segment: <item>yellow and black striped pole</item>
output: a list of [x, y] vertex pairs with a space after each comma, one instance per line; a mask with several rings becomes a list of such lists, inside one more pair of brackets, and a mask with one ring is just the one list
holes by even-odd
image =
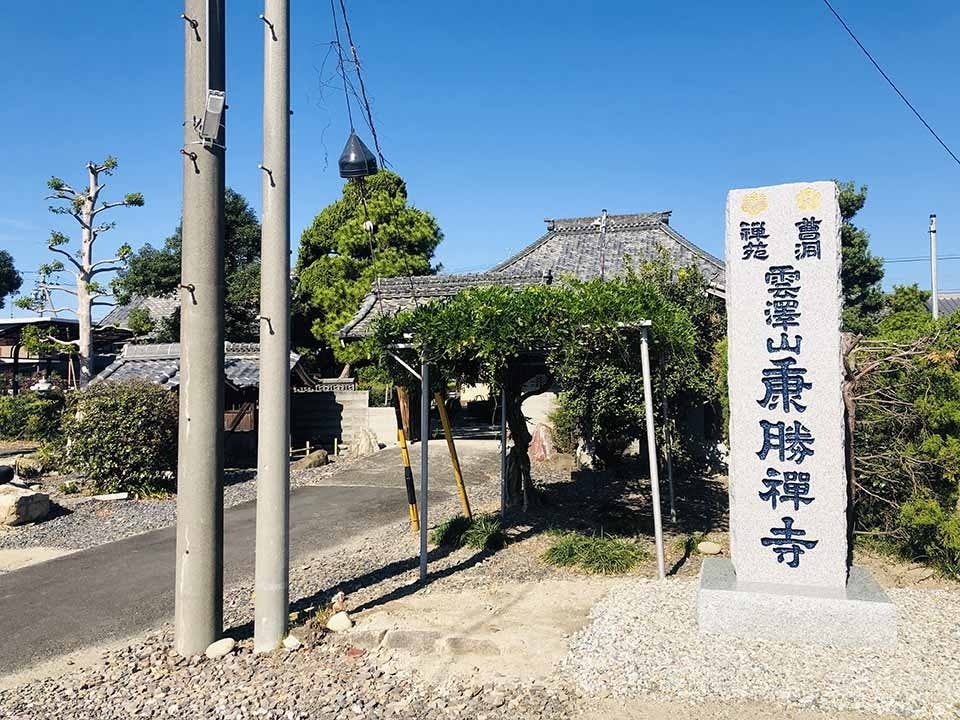
[[419, 533], [419, 518], [413, 477], [408, 449], [407, 447], [405, 434], [401, 426], [398, 430], [398, 442], [400, 447], [404, 469], [404, 479], [408, 502], [412, 532]]

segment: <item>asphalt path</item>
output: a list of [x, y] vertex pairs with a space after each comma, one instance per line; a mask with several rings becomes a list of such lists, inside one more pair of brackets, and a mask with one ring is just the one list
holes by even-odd
[[[61, 654], [128, 637], [157, 626], [173, 618], [176, 531], [173, 526], [110, 543], [0, 575], [0, 676]], [[357, 485], [314, 486], [298, 488], [291, 493], [291, 563], [339, 544], [356, 535], [408, 517], [405, 492], [394, 482], [392, 487]], [[247, 502], [224, 511], [224, 580], [226, 588], [253, 576], [255, 552], [255, 502]], [[430, 501], [440, 500], [446, 493], [435, 493], [431, 488]]]

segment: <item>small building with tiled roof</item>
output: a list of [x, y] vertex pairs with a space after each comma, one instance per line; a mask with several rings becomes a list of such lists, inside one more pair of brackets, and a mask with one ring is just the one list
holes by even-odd
[[[179, 306], [179, 299], [176, 293], [163, 296], [154, 296], [134, 295], [127, 303], [113, 306], [109, 312], [99, 321], [98, 328], [116, 328], [134, 332], [129, 323], [131, 314], [138, 310], [145, 310], [149, 315], [151, 321], [157, 326], [161, 321], [169, 318], [175, 313]], [[152, 333], [146, 336], [151, 337]]]
[[670, 226], [671, 211], [610, 216], [604, 210], [599, 216], [546, 220], [546, 232], [529, 246], [486, 272], [466, 275], [446, 275], [382, 279], [365, 298], [356, 314], [339, 333], [344, 342], [363, 338], [371, 332], [375, 320], [381, 315], [392, 315], [415, 306], [420, 302], [452, 296], [467, 288], [500, 285], [519, 289], [538, 284], [547, 284], [558, 278], [569, 277], [585, 280], [601, 277], [610, 279], [624, 275], [629, 267], [654, 260], [663, 253], [678, 267], [696, 266], [715, 293], [722, 296], [725, 288], [724, 262], [690, 242]]
[[[960, 293], [938, 293], [938, 305], [939, 317], [944, 317], [960, 310]], [[927, 309], [932, 312], [933, 306], [931, 297], [925, 301]]]
[[[180, 343], [161, 344], [125, 345], [120, 355], [108, 366], [93, 378], [91, 384], [111, 381], [118, 382], [133, 380], [143, 380], [171, 389], [178, 388], [180, 380]], [[259, 345], [254, 343], [225, 343], [224, 375], [227, 386], [239, 390], [259, 387]], [[290, 367], [292, 372], [296, 371], [300, 358], [296, 353], [290, 352]]]

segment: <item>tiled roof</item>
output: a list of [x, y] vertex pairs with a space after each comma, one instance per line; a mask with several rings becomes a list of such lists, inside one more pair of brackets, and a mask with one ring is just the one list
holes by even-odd
[[517, 289], [550, 282], [540, 273], [514, 274], [472, 273], [474, 274], [424, 276], [385, 278], [380, 280], [379, 291], [370, 292], [364, 299], [358, 311], [348, 324], [341, 329], [340, 336], [345, 339], [358, 339], [366, 336], [372, 329], [374, 321], [382, 315], [390, 316], [416, 305], [420, 302], [450, 297], [465, 289], [478, 287], [507, 286]]
[[[960, 310], [960, 293], [938, 293], [938, 303], [939, 315], [942, 317]], [[926, 301], [927, 309], [932, 312], [933, 305], [932, 298]]]
[[571, 276], [584, 280], [599, 277], [610, 278], [623, 275], [629, 265], [643, 263], [655, 258], [662, 250], [680, 267], [695, 265], [711, 285], [722, 292], [725, 283], [724, 262], [690, 242], [669, 226], [670, 211], [654, 213], [606, 216], [605, 232], [601, 232], [601, 216], [547, 220], [547, 232], [532, 244], [494, 268], [491, 272], [550, 272], [554, 277]]
[[669, 226], [670, 212], [606, 216], [605, 232], [601, 233], [601, 216], [547, 220], [547, 232], [533, 243], [486, 273], [381, 279], [379, 293], [375, 290], [367, 295], [357, 313], [339, 333], [343, 340], [364, 338], [371, 330], [374, 320], [382, 314], [391, 315], [412, 307], [423, 299], [449, 297], [468, 287], [504, 285], [520, 289], [529, 285], [549, 283], [552, 279], [571, 275], [579, 279], [610, 278], [622, 275], [631, 264], [639, 264], [656, 258], [663, 251], [680, 267], [696, 265], [718, 295], [724, 293], [725, 275], [723, 262], [687, 240]]
[[133, 310], [143, 308], [147, 310], [152, 321], [156, 323], [171, 316], [179, 306], [179, 299], [175, 293], [167, 296], [152, 296], [134, 295], [129, 303], [115, 306], [102, 318], [98, 324], [101, 328], [111, 326], [129, 330], [128, 322], [130, 314]]
[[[143, 380], [174, 389], [179, 385], [180, 353], [180, 343], [165, 344], [126, 345], [121, 355], [90, 382]], [[257, 387], [259, 383], [259, 345], [254, 343], [225, 343], [225, 381], [238, 389]], [[299, 361], [299, 355], [290, 352], [290, 369], [294, 368]]]

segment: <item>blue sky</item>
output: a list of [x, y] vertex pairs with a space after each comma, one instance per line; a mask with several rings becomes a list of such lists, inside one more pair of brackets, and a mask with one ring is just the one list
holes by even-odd
[[[960, 171], [874, 71], [819, 0], [661, 3], [627, 1], [421, 0], [405, 3], [353, 0], [348, 6], [385, 155], [407, 181], [413, 203], [435, 214], [446, 236], [437, 255], [448, 272], [483, 270], [540, 236], [544, 218], [673, 209], [672, 226], [703, 248], [722, 255], [724, 198], [728, 188], [801, 180], [853, 179], [870, 187], [868, 206], [858, 221], [871, 232], [873, 252], [893, 258], [927, 253], [927, 216], [938, 213], [940, 254], [960, 254]], [[181, 210], [182, 30], [180, 2], [99, 0], [93, 13], [87, 3], [55, 1], [5, 6], [0, 38], [6, 67], [0, 129], [6, 139], [0, 171], [0, 247], [11, 251], [22, 270], [33, 270], [46, 259], [45, 240], [51, 229], [73, 230], [62, 218], [47, 214], [46, 181], [52, 173], [79, 183], [85, 161], [113, 154], [121, 161], [107, 194], [140, 190], [147, 200], [145, 208], [114, 211], [117, 229], [101, 239], [100, 258], [123, 242], [159, 244], [175, 227]], [[835, 0], [835, 5], [896, 81], [954, 149], [960, 151], [957, 36], [960, 32], [960, 6], [953, 0]], [[342, 94], [320, 86], [320, 73], [333, 33], [329, 7], [325, 2], [292, 1], [293, 243], [319, 210], [340, 195], [336, 159], [349, 132]], [[253, 0], [228, 1], [228, 182], [259, 208], [260, 104], [262, 89], [262, 6]], [[886, 283], [929, 282], [926, 263], [889, 264]], [[941, 262], [941, 289], [960, 289], [960, 261]]]

